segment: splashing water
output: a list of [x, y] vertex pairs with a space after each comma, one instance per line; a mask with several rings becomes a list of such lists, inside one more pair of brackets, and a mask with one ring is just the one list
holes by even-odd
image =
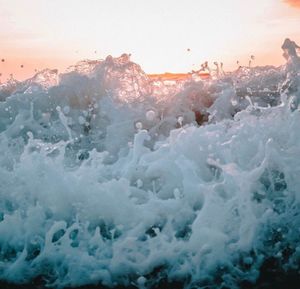
[[263, 265], [272, 257], [286, 270], [299, 270], [300, 252], [300, 161], [299, 104], [300, 92], [300, 63], [290, 41], [286, 41], [284, 47], [287, 63], [284, 67], [242, 67], [233, 73], [219, 73], [207, 80], [191, 75], [185, 78], [169, 79], [147, 76], [136, 63], [131, 62], [128, 55], [97, 61], [82, 61], [60, 76], [56, 70], [44, 70], [25, 82], [10, 81], [0, 86], [0, 147], [0, 279], [12, 282], [25, 283], [39, 276], [47, 284], [58, 288], [100, 283], [107, 286], [133, 285], [139, 288], [150, 288], [163, 279], [171, 281], [180, 280], [186, 288], [204, 288], [239, 287], [241, 281], [255, 282]]

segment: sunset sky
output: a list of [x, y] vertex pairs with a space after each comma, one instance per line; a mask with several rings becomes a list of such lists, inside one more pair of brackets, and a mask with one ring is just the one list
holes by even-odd
[[118, 56], [124, 52], [132, 53], [132, 60], [140, 64], [147, 73], [174, 72], [185, 72], [199, 68], [199, 64], [205, 61], [223, 61], [226, 69], [235, 69], [237, 60], [246, 65], [251, 54], [256, 55], [256, 64], [262, 65], [267, 64], [279, 65], [283, 63], [282, 52], [280, 48], [284, 38], [288, 37], [300, 43], [300, 0], [174, 0], [0, 0], [0, 65], [1, 81], [5, 80], [10, 72], [20, 79], [33, 75], [35, 69], [50, 68], [57, 68], [61, 71], [78, 60], [104, 58], [108, 55]]

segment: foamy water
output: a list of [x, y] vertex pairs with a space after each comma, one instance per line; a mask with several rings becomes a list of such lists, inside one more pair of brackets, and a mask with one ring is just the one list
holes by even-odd
[[299, 270], [300, 252], [300, 113], [298, 106], [300, 95], [300, 62], [291, 42], [285, 42], [286, 65], [278, 68], [272, 67], [241, 68], [233, 73], [214, 72], [209, 80], [203, 80], [195, 75], [179, 80], [150, 79], [137, 64], [131, 62], [127, 55], [100, 61], [82, 61], [60, 76], [56, 70], [44, 70], [31, 79], [21, 83], [12, 79], [0, 87], [0, 218], [0, 279], [12, 282], [25, 283], [41, 275], [47, 284], [58, 288], [100, 283], [108, 286], [135, 285], [139, 288], [150, 288], [161, 278], [184, 281], [186, 288], [201, 288], [205, 286], [236, 288], [241, 280], [253, 282], [258, 278], [261, 265], [270, 257], [276, 257], [285, 270]]

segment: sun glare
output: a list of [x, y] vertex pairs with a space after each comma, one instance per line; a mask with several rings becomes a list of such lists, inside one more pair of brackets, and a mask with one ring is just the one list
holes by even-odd
[[[258, 64], [266, 64], [271, 61], [275, 64], [282, 64], [282, 58], [278, 53], [277, 47], [285, 37], [295, 38], [300, 23], [299, 12], [279, 0], [255, 0], [248, 3], [239, 0], [213, 1], [198, 0], [176, 1], [167, 0], [161, 1], [113, 0], [89, 0], [88, 2], [79, 0], [50, 1], [44, 0], [0, 0], [1, 14], [0, 23], [2, 28], [0, 34], [1, 44], [0, 57], [7, 59], [6, 64], [1, 66], [2, 74], [14, 73], [18, 77], [24, 77], [45, 65], [55, 68], [63, 69], [79, 60], [88, 58], [93, 59], [104, 58], [108, 55], [118, 56], [125, 52], [132, 54], [132, 59], [141, 65], [147, 73], [186, 72], [196, 69], [205, 61], [224, 61], [226, 69], [234, 69], [237, 59], [246, 64], [250, 55], [255, 54]], [[26, 63], [23, 69], [19, 69], [22, 62]]]

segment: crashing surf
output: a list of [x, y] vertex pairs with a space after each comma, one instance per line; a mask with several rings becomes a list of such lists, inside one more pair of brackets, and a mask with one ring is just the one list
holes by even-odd
[[0, 86], [0, 144], [2, 153], [0, 159], [0, 280], [17, 283], [27, 283], [39, 277], [49, 286], [59, 288], [89, 284], [101, 284], [112, 287], [119, 285], [152, 288], [162, 280], [179, 281], [187, 288], [238, 288], [243, 284], [255, 283], [266, 263], [273, 260], [281, 270], [299, 272], [300, 252], [300, 180], [300, 160], [299, 105], [300, 91], [300, 61], [295, 43], [287, 39], [282, 47], [287, 63], [281, 67], [242, 67], [231, 73], [221, 71], [219, 66], [204, 79], [197, 73], [181, 76], [149, 76], [125, 54], [118, 58], [108, 57], [104, 60], [78, 62], [61, 75], [55, 70], [45, 69], [23, 83], [12, 79]]

